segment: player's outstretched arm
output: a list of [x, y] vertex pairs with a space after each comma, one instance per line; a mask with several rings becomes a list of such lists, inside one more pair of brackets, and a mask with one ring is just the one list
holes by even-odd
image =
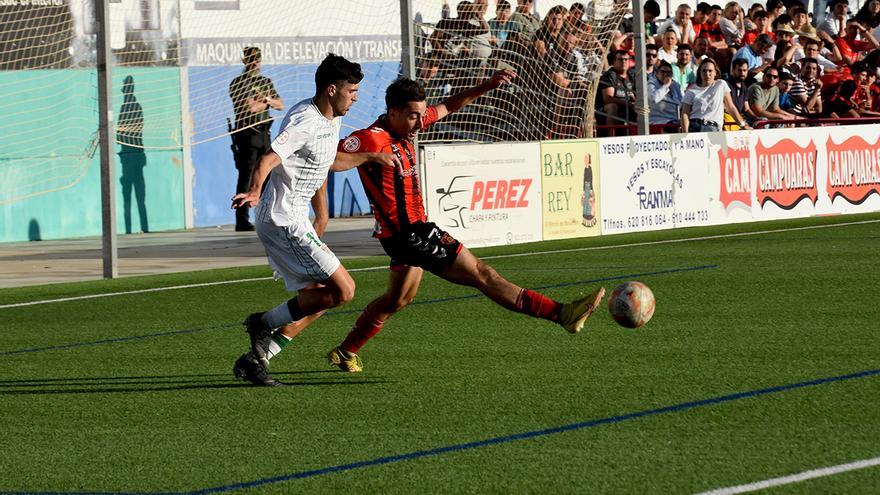
[[510, 82], [517, 77], [516, 73], [510, 70], [504, 69], [496, 72], [489, 80], [458, 93], [450, 97], [436, 107], [438, 114], [436, 118], [441, 119], [450, 113], [454, 113], [475, 100], [484, 94], [505, 84]]
[[393, 154], [389, 153], [367, 152], [353, 153], [341, 152], [337, 152], [334, 163], [330, 166], [330, 171], [339, 172], [351, 169], [367, 162], [374, 162], [384, 166], [394, 167], [399, 168], [401, 164], [397, 157]]
[[263, 184], [271, 171], [274, 168], [281, 163], [281, 157], [273, 151], [271, 149], [261, 157], [257, 165], [253, 170], [250, 179], [250, 184], [247, 192], [236, 194], [232, 199], [232, 209], [244, 206], [254, 206], [258, 203]]

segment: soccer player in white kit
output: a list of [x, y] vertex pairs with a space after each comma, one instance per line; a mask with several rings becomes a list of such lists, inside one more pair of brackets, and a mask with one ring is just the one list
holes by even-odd
[[[336, 153], [342, 117], [357, 99], [358, 86], [363, 76], [360, 65], [330, 53], [321, 63], [315, 74], [316, 95], [293, 105], [282, 122], [281, 131], [253, 170], [248, 191], [235, 195], [232, 200], [233, 208], [256, 205], [256, 231], [265, 249], [269, 263], [278, 278], [284, 279], [287, 291], [298, 292], [295, 297], [270, 310], [249, 315], [244, 322], [251, 341], [251, 352], [242, 355], [236, 362], [233, 370], [236, 376], [257, 385], [268, 386], [283, 385], [268, 374], [268, 362], [297, 334], [328, 309], [348, 302], [354, 297], [355, 283], [333, 252], [319, 239], [327, 224], [326, 181], [329, 171], [347, 170], [368, 161], [396, 167], [396, 161], [391, 154], [371, 153]], [[308, 216], [310, 203], [317, 214], [313, 223]]]

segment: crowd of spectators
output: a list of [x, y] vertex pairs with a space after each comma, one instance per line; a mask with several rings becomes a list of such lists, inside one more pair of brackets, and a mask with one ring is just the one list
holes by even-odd
[[[777, 126], [804, 125], [803, 119], [880, 116], [880, 87], [876, 83], [880, 58], [880, 0], [869, 0], [855, 13], [850, 12], [847, 0], [830, 0], [824, 18], [816, 24], [801, 0], [767, 0], [744, 11], [740, 3], [679, 5], [668, 19], [659, 19], [660, 8], [656, 0], [644, 2], [645, 68], [635, 67], [632, 18], [594, 16], [592, 3], [553, 6], [541, 20], [534, 12], [532, 0], [498, 1], [494, 18], [487, 20], [488, 0], [459, 1], [454, 17], [449, 11], [425, 39], [425, 48], [419, 64], [420, 78], [426, 83], [430, 95], [438, 100], [485, 77], [496, 68], [512, 68], [520, 74], [516, 84], [487, 106], [516, 114], [527, 128], [509, 131], [519, 138], [538, 139], [584, 135], [586, 108], [590, 103], [587, 89], [597, 85], [593, 110], [600, 135], [609, 128], [632, 125], [639, 111], [648, 112], [649, 122], [668, 132], [746, 128], [778, 120]], [[646, 74], [648, 108], [638, 108], [635, 96], [639, 69]], [[613, 32], [605, 60], [598, 56], [604, 52], [600, 33]], [[498, 121], [498, 129], [511, 124]]]
[[[467, 111], [453, 116], [426, 133], [425, 139], [435, 139], [431, 133], [441, 133], [448, 128], [456, 128], [465, 133], [478, 127], [465, 125], [469, 121], [482, 123], [480, 132], [496, 132], [499, 139], [543, 139], [549, 137], [575, 137], [584, 135], [585, 107], [602, 72], [595, 69], [613, 67], [600, 56], [604, 51], [595, 33], [613, 31], [617, 26], [608, 19], [597, 21], [584, 3], [553, 6], [541, 19], [536, 15], [532, 0], [498, 0], [494, 17], [488, 20], [488, 0], [460, 1], [451, 8], [445, 5], [443, 18], [434, 26], [425, 26], [423, 37], [417, 44], [419, 78], [425, 83], [429, 102], [438, 101], [487, 77], [495, 70], [503, 68], [515, 70], [518, 76], [514, 83], [483, 97]], [[617, 103], [624, 118], [632, 118], [632, 83], [626, 71], [631, 61], [627, 55], [619, 84], [628, 86]], [[605, 79], [614, 79], [609, 71]], [[477, 118], [472, 112], [482, 112]]]

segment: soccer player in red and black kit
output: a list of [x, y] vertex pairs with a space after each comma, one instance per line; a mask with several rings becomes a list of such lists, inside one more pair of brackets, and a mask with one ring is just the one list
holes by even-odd
[[596, 310], [605, 292], [604, 287], [570, 303], [559, 303], [539, 293], [517, 286], [500, 275], [490, 266], [478, 258], [449, 234], [427, 220], [417, 174], [416, 153], [412, 142], [420, 130], [460, 109], [482, 95], [512, 80], [516, 75], [504, 69], [494, 74], [490, 80], [454, 95], [436, 106], [426, 107], [424, 86], [410, 79], [398, 79], [386, 89], [387, 113], [366, 129], [358, 130], [340, 142], [339, 151], [393, 153], [402, 164], [396, 168], [367, 162], [357, 168], [377, 221], [374, 233], [391, 259], [391, 271], [387, 291], [368, 304], [341, 345], [329, 351], [328, 362], [348, 372], [362, 372], [362, 363], [357, 353], [366, 342], [380, 331], [387, 320], [414, 300], [425, 269], [455, 284], [475, 287], [492, 300], [507, 309], [558, 323], [571, 333], [579, 332], [590, 315]]

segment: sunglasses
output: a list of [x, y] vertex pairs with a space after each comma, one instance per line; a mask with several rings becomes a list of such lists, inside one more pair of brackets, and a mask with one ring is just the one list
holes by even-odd
[[646, 57], [652, 58], [656, 58], [657, 57], [657, 53], [651, 52], [646, 52]]

